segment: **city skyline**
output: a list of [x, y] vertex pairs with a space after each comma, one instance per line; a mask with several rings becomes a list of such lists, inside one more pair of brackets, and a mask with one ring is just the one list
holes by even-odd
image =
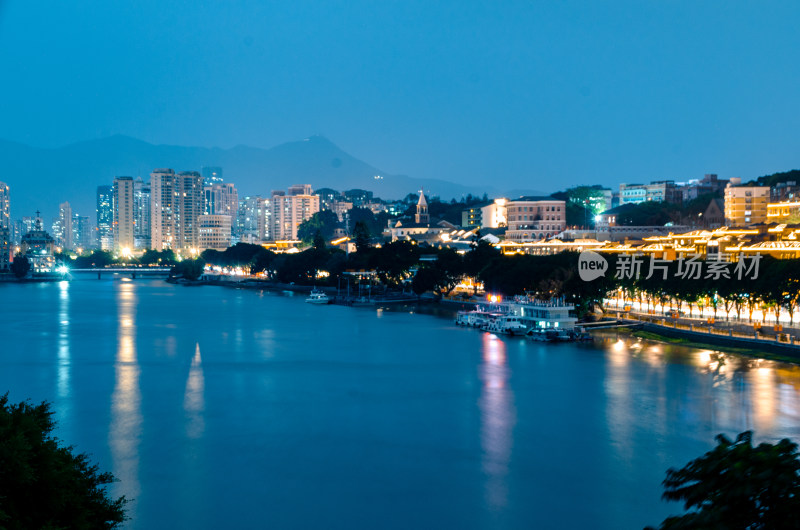
[[[121, 133], [157, 144], [229, 148], [239, 144], [264, 148], [322, 133], [343, 149], [391, 174], [447, 180], [477, 187], [489, 179], [504, 188], [550, 189], [549, 183], [577, 184], [689, 178], [709, 173], [746, 179], [797, 167], [798, 140], [794, 134], [798, 51], [793, 39], [800, 12], [795, 3], [772, 3], [767, 7], [736, 3], [723, 10], [695, 3], [587, 5], [583, 3], [482, 5], [474, 3], [379, 5], [355, 2], [344, 7], [295, 5], [233, 7], [200, 3], [173, 7], [153, 2], [138, 2], [136, 9], [114, 6], [86, 7], [79, 2], [52, 6], [53, 17], [40, 18], [34, 5], [7, 1], [0, 10], [0, 38], [4, 51], [0, 64], [16, 82], [1, 88], [5, 101], [15, 101], [0, 128], [0, 137], [38, 147], [58, 147]], [[51, 90], [53, 77], [61, 89]]]

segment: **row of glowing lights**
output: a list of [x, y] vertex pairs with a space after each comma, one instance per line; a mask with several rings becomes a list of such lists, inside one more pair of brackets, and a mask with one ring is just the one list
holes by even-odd
[[[631, 302], [620, 302], [617, 298], [605, 300], [607, 305], [615, 307], [619, 310], [624, 310], [628, 305], [632, 309], [642, 312], [649, 311], [655, 311], [657, 315], [669, 312], [670, 313], [679, 311], [677, 307], [659, 304], [653, 305], [642, 304], [637, 301]], [[717, 312], [715, 317], [713, 307], [708, 306], [704, 306], [702, 311], [696, 305], [689, 316], [688, 305], [681, 309], [682, 316], [693, 318], [736, 318], [737, 314], [735, 310], [726, 311], [724, 307], [717, 305]], [[760, 309], [754, 309], [752, 316], [752, 321], [757, 322], [775, 322], [775, 312], [769, 312], [765, 313]], [[790, 319], [787, 311], [782, 310], [778, 321], [791, 324], [795, 323], [796, 319]], [[749, 319], [749, 311], [744, 307], [739, 315], [741, 320]]]

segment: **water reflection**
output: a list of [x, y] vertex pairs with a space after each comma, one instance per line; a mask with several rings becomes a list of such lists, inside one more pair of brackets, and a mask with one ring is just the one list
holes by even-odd
[[513, 403], [513, 392], [507, 384], [509, 373], [507, 362], [505, 342], [491, 333], [483, 333], [482, 360], [480, 367], [480, 378], [483, 384], [479, 404], [481, 415], [481, 445], [483, 450], [482, 467], [483, 471], [488, 477], [485, 487], [485, 497], [488, 505], [495, 508], [506, 507], [508, 500], [508, 489], [507, 476], [512, 447], [512, 431], [517, 418]]
[[204, 433], [205, 427], [204, 419], [203, 415], [205, 406], [204, 397], [204, 378], [201, 360], [200, 346], [198, 342], [196, 349], [191, 365], [186, 385], [184, 397], [184, 409], [187, 419], [186, 432], [188, 437], [193, 439], [201, 437]]
[[[646, 421], [649, 429], [657, 431], [677, 420], [684, 421], [688, 419], [710, 430], [712, 434], [752, 429], [758, 434], [783, 430], [797, 424], [800, 414], [800, 368], [787, 366], [776, 362], [686, 346], [644, 342], [633, 337], [609, 338], [604, 342], [608, 362], [607, 393], [607, 414], [610, 433], [617, 447], [624, 448], [628, 443], [634, 429]], [[641, 379], [642, 374], [633, 372], [634, 367], [639, 372], [646, 369], [649, 376], [662, 373], [671, 362], [693, 366], [696, 372], [678, 386], [662, 384], [663, 378], [650, 379], [647, 386], [634, 386], [634, 381]], [[648, 408], [651, 415], [646, 418], [634, 417], [637, 406], [634, 399], [642, 403], [653, 403]], [[674, 417], [676, 413], [683, 417], [679, 419]]]
[[117, 349], [115, 365], [115, 386], [112, 397], [111, 408], [112, 418], [109, 439], [116, 477], [124, 484], [129, 498], [135, 498], [140, 494], [139, 479], [139, 445], [142, 425], [141, 398], [139, 382], [140, 370], [137, 359], [135, 340], [136, 332], [136, 310], [137, 300], [134, 283], [130, 282], [115, 283], [118, 314], [117, 329]]
[[[58, 327], [58, 346], [57, 355], [58, 359], [57, 368], [57, 393], [59, 400], [64, 400], [70, 395], [70, 371], [71, 367], [70, 350], [70, 324], [69, 301], [69, 281], [59, 282]], [[63, 413], [67, 413], [65, 404], [59, 403], [59, 410]]]

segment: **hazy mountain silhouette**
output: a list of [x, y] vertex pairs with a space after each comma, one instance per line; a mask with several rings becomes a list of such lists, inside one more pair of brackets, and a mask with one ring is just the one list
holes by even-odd
[[241, 196], [259, 194], [268, 197], [272, 189], [284, 189], [291, 184], [309, 183], [315, 188], [329, 187], [340, 190], [356, 188], [368, 189], [383, 199], [401, 198], [424, 187], [428, 195], [438, 195], [445, 199], [458, 198], [468, 193], [497, 193], [493, 187], [477, 188], [434, 179], [417, 179], [402, 175], [391, 175], [353, 157], [322, 136], [315, 136], [299, 141], [289, 142], [267, 149], [239, 146], [229, 149], [156, 145], [122, 135], [77, 143], [54, 149], [36, 148], [14, 142], [0, 140], [1, 180], [11, 186], [12, 218], [17, 219], [41, 209], [48, 225], [60, 202], [70, 201], [74, 212], [94, 217], [95, 213], [95, 192], [98, 185], [111, 184], [114, 176], [129, 175], [147, 180], [152, 169], [167, 167], [180, 171], [199, 170], [203, 166], [221, 166], [226, 181], [235, 183]]

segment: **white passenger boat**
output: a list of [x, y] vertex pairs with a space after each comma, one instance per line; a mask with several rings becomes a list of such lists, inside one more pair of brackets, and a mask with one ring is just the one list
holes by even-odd
[[308, 303], [320, 305], [325, 305], [330, 303], [330, 300], [326, 293], [320, 290], [315, 289], [311, 291], [311, 292], [309, 297], [304, 300]]
[[523, 335], [527, 332], [527, 328], [522, 323], [519, 317], [514, 315], [497, 314], [493, 314], [488, 322], [481, 328], [485, 331], [497, 334], [505, 334], [513, 336], [519, 336]]

